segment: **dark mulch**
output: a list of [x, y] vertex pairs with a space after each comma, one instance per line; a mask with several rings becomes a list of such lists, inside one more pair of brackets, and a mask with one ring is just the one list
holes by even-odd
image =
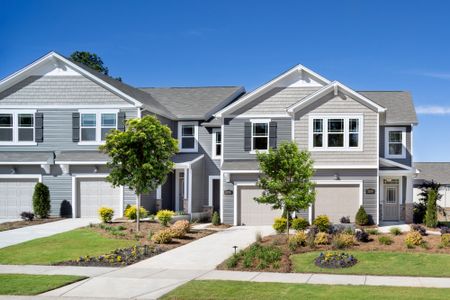
[[42, 219], [35, 219], [32, 221], [26, 221], [24, 220], [7, 222], [3, 223], [0, 224], [0, 231], [4, 231], [22, 228], [24, 227], [37, 225], [47, 223], [58, 221], [63, 219], [64, 218], [54, 217], [50, 217], [52, 218]]

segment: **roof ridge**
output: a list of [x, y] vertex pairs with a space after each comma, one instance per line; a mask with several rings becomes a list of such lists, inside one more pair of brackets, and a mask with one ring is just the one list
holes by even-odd
[[401, 90], [354, 90], [357, 92], [405, 92], [409, 93], [409, 91]]
[[241, 85], [222, 85], [224, 86], [217, 85], [213, 85], [211, 86], [172, 86], [154, 87], [137, 87], [140, 89], [190, 89], [209, 88], [231, 88], [244, 87]]

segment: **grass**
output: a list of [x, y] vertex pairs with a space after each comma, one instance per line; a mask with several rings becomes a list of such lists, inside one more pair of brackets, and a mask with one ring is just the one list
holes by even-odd
[[59, 262], [78, 258], [85, 255], [94, 256], [108, 253], [115, 249], [131, 246], [136, 242], [122, 239], [113, 239], [102, 236], [101, 234], [87, 228], [82, 228], [44, 238], [40, 238], [19, 244], [0, 249], [0, 264], [40, 264], [47, 265]]
[[196, 299], [298, 299], [378, 299], [414, 300], [417, 299], [448, 299], [449, 289], [425, 288], [395, 287], [361, 286], [327, 285], [296, 284], [280, 283], [268, 283], [225, 281], [219, 281], [211, 280], [209, 281], [191, 281], [184, 285], [163, 296], [162, 299], [184, 299], [182, 300]]
[[315, 266], [313, 261], [318, 256], [320, 252], [312, 252], [301, 254], [291, 255], [293, 272], [312, 273], [352, 274], [383, 275], [426, 276], [444, 277], [450, 276], [450, 255], [446, 254], [414, 253], [388, 252], [381, 252], [375, 251], [369, 252], [347, 251], [358, 259], [358, 263], [354, 266], [350, 268], [338, 269], [326, 269]]
[[85, 277], [62, 275], [37, 275], [15, 274], [0, 274], [0, 295], [36, 295], [47, 291], [52, 290], [71, 283], [84, 279]]
[[268, 267], [279, 268], [279, 263], [281, 259], [282, 255], [281, 250], [274, 246], [263, 246], [259, 244], [255, 243], [248, 248], [239, 252], [238, 254], [234, 254], [227, 262], [227, 267], [231, 269], [236, 267], [241, 260], [244, 268], [248, 268], [255, 267], [259, 269], [264, 269]]

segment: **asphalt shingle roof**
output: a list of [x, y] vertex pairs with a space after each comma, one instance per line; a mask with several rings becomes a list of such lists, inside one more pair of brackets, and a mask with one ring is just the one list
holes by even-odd
[[417, 175], [417, 179], [421, 179], [429, 181], [433, 180], [441, 184], [450, 184], [450, 162], [417, 162], [413, 165], [421, 172]]

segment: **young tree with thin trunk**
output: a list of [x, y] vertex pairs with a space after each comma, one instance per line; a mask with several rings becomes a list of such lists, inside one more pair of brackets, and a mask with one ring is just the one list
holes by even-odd
[[169, 127], [162, 125], [156, 117], [152, 116], [146, 116], [142, 118], [132, 119], [127, 122], [125, 131], [114, 130], [107, 135], [105, 144], [100, 146], [100, 150], [110, 156], [111, 160], [107, 165], [111, 170], [107, 180], [114, 186], [127, 186], [134, 191], [136, 195], [137, 217], [137, 231], [140, 231], [139, 224], [140, 217], [139, 212], [141, 195], [145, 193], [150, 193], [165, 182], [168, 174], [172, 172], [174, 164], [171, 160], [178, 150], [177, 140], [172, 137], [172, 133]]
[[289, 238], [289, 217], [291, 213], [306, 209], [315, 201], [315, 183], [311, 180], [314, 173], [313, 162], [308, 151], [304, 150], [300, 151], [295, 142], [287, 142], [281, 144], [278, 149], [271, 149], [266, 153], [257, 153], [257, 155], [262, 175], [256, 184], [264, 191], [261, 196], [254, 199], [257, 202], [271, 205], [273, 209], [283, 209], [283, 215], [287, 215], [287, 233]]

